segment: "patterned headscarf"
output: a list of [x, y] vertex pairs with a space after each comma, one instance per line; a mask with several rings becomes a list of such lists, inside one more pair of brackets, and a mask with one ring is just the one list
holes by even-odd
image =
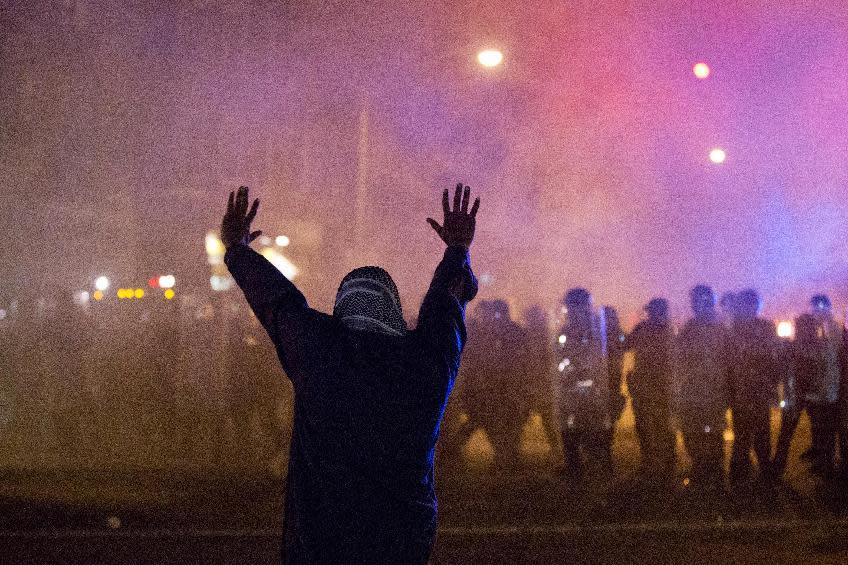
[[403, 335], [408, 331], [403, 317], [399, 294], [396, 286], [389, 273], [380, 267], [368, 266], [355, 269], [344, 277], [338, 290], [334, 307], [333, 316], [338, 318], [351, 329], [383, 333], [393, 335]]

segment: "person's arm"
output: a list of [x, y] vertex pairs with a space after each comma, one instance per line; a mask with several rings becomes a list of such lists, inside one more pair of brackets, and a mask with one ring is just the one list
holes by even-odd
[[246, 245], [238, 244], [228, 248], [224, 260], [232, 276], [243, 292], [251, 308], [265, 329], [270, 332], [275, 320], [282, 313], [297, 309], [304, 309], [308, 307], [306, 299], [294, 284], [290, 281], [263, 256]]
[[276, 318], [282, 313], [292, 310], [307, 308], [307, 302], [302, 293], [278, 270], [263, 256], [250, 248], [249, 244], [260, 235], [262, 231], [250, 232], [250, 225], [258, 210], [259, 200], [255, 200], [247, 212], [248, 194], [248, 187], [240, 187], [237, 196], [230, 194], [227, 211], [222, 222], [221, 239], [227, 249], [224, 259], [225, 263], [236, 282], [242, 290], [251, 308], [265, 329], [271, 334]]
[[443, 209], [445, 217], [443, 225], [439, 225], [435, 220], [428, 218], [428, 222], [447, 245], [443, 258], [437, 268], [420, 310], [418, 327], [426, 341], [443, 360], [448, 363], [453, 374], [458, 369], [460, 356], [466, 340], [466, 330], [464, 318], [466, 304], [477, 295], [478, 284], [470, 265], [469, 246], [473, 240], [476, 214], [479, 207], [479, 197], [469, 212], [470, 188], [460, 185], [456, 188], [453, 211], [449, 208], [448, 189], [443, 192]]

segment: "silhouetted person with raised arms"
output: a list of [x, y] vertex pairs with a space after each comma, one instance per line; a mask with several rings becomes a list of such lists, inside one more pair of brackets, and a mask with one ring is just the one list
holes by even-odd
[[332, 316], [310, 309], [302, 293], [249, 244], [262, 233], [249, 231], [260, 201], [255, 200], [248, 210], [248, 188], [240, 188], [237, 195], [231, 193], [222, 227], [222, 240], [227, 248], [225, 262], [274, 343], [283, 369], [294, 385], [295, 403], [284, 519], [284, 561], [288, 563], [427, 563], [436, 529], [436, 501], [433, 476], [433, 456], [442, 415], [456, 375], [466, 337], [464, 306], [477, 294], [477, 282], [471, 269], [468, 249], [473, 239], [479, 198], [469, 210], [470, 188], [458, 185], [451, 210], [447, 189], [443, 195], [444, 224], [426, 219], [448, 247], [421, 306], [416, 329], [408, 330], [403, 318], [398, 291], [388, 272], [375, 266], [355, 269], [341, 281]]

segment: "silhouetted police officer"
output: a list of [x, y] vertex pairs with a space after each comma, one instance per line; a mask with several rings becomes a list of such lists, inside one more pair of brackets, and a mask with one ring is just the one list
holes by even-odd
[[525, 331], [511, 319], [508, 304], [502, 300], [493, 300], [479, 308], [470, 326], [471, 339], [465, 353], [464, 364], [466, 368], [463, 389], [464, 405], [469, 418], [464, 427], [462, 443], [476, 428], [483, 428], [492, 445], [495, 455], [496, 465], [501, 468], [510, 468], [519, 462], [521, 431], [531, 404], [527, 391], [527, 343]]
[[750, 450], [754, 451], [762, 473], [771, 457], [770, 413], [770, 401], [774, 396], [778, 378], [777, 357], [779, 346], [774, 322], [758, 317], [761, 307], [760, 295], [753, 289], [745, 289], [737, 295], [736, 314], [732, 328], [732, 344], [731, 381], [734, 398], [732, 407], [734, 439], [731, 461], [730, 478], [735, 482], [747, 480], [750, 475]]
[[571, 478], [578, 479], [583, 475], [583, 455], [602, 473], [611, 472], [612, 462], [609, 447], [609, 436], [612, 425], [609, 403], [609, 372], [607, 363], [606, 330], [601, 327], [600, 318], [593, 313], [591, 294], [582, 287], [568, 290], [563, 302], [567, 308], [567, 320], [557, 336], [557, 381], [558, 403], [565, 460], [565, 471]]
[[806, 369], [806, 404], [811, 423], [812, 439], [812, 471], [828, 476], [834, 473], [835, 453], [835, 443], [838, 436], [840, 419], [839, 408], [840, 391], [842, 387], [842, 369], [841, 364], [844, 354], [844, 341], [843, 330], [833, 318], [830, 299], [824, 295], [816, 295], [811, 301], [813, 319], [815, 323], [815, 338], [803, 343], [799, 351]]
[[530, 401], [530, 408], [539, 414], [545, 435], [552, 452], [558, 452], [560, 440], [558, 427], [556, 423], [553, 398], [553, 385], [550, 368], [553, 360], [553, 354], [547, 316], [544, 310], [538, 304], [524, 310], [524, 325], [527, 336], [527, 359], [528, 365], [526, 377]]
[[[791, 442], [800, 420], [801, 413], [807, 409], [807, 398], [811, 381], [818, 370], [816, 356], [809, 353], [816, 350], [818, 323], [811, 313], [800, 315], [795, 321], [795, 340], [784, 346], [785, 356], [788, 362], [788, 370], [784, 374], [784, 404], [781, 414], [780, 430], [768, 477], [775, 480], [780, 479], [785, 471]], [[809, 457], [813, 457], [814, 451], [812, 445], [807, 453]]]
[[644, 474], [664, 480], [672, 478], [675, 465], [675, 437], [670, 425], [671, 409], [671, 397], [670, 382], [672, 370], [674, 336], [669, 319], [667, 299], [654, 298], [644, 307], [648, 318], [638, 323], [626, 340], [625, 348], [634, 350], [634, 368], [628, 377], [628, 386], [635, 418], [635, 426], [641, 449], [641, 466]]
[[607, 358], [609, 397], [609, 408], [611, 423], [607, 436], [608, 449], [611, 454], [614, 437], [615, 426], [623, 413], [626, 405], [626, 399], [621, 390], [622, 383], [626, 336], [621, 326], [617, 311], [612, 306], [603, 306], [602, 311], [603, 317], [602, 322], [606, 330]]
[[686, 448], [692, 460], [692, 477], [696, 485], [712, 489], [720, 489], [723, 483], [723, 433], [725, 425], [725, 413], [730, 404], [729, 369], [729, 339], [728, 330], [721, 322], [716, 311], [714, 293], [710, 287], [698, 285], [689, 293], [694, 316], [684, 326], [677, 340], [678, 364], [676, 378], [678, 390], [678, 404], [682, 431]]

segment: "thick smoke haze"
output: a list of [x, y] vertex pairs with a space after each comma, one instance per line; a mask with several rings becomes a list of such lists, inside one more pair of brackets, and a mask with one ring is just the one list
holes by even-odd
[[[742, 2], [403, 2], [4, 2], [2, 10], [2, 190], [0, 294], [5, 301], [25, 293], [49, 293], [60, 286], [87, 290], [101, 273], [135, 287], [156, 273], [173, 272], [185, 290], [209, 286], [203, 244], [205, 232], [218, 227], [228, 191], [246, 183], [263, 201], [256, 228], [291, 237], [290, 258], [304, 271], [298, 281], [315, 307], [327, 308], [344, 272], [363, 263], [380, 263], [396, 277], [408, 311], [416, 307], [443, 247], [424, 221], [438, 212], [441, 189], [463, 180], [483, 197], [473, 262], [483, 278], [482, 297], [508, 297], [517, 308], [537, 302], [552, 308], [568, 286], [586, 285], [600, 302], [620, 306], [628, 323], [652, 295], [669, 296], [679, 317], [685, 314], [687, 289], [703, 281], [720, 291], [752, 285], [763, 291], [767, 313], [781, 317], [801, 309], [813, 292], [831, 292], [839, 305], [848, 299], [848, 250], [844, 236], [848, 213], [848, 8], [842, 0], [777, 1]], [[491, 70], [477, 64], [476, 53], [488, 46], [504, 51], [504, 64]], [[713, 70], [706, 80], [695, 79], [691, 67], [702, 60]], [[722, 165], [711, 164], [707, 154], [716, 146], [728, 153]]]

